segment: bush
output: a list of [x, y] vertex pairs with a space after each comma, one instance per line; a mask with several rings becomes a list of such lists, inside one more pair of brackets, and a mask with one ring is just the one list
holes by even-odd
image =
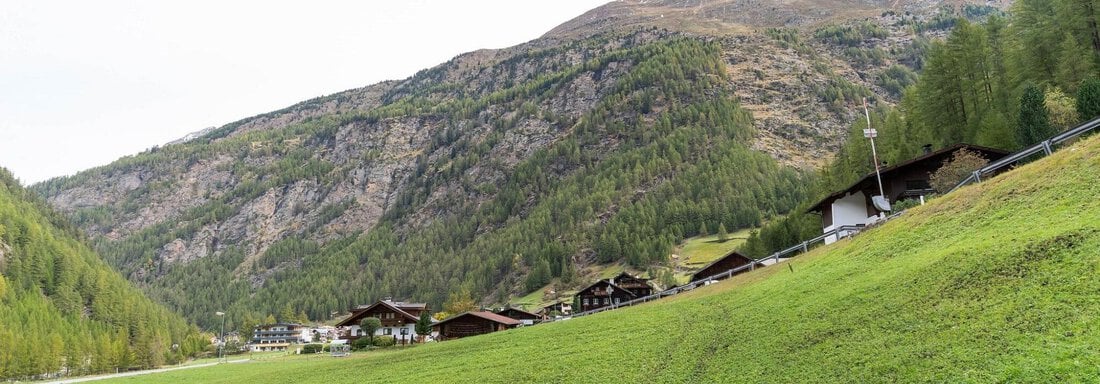
[[974, 152], [966, 150], [960, 150], [953, 155], [951, 159], [940, 168], [931, 174], [930, 181], [931, 186], [939, 193], [946, 193], [970, 175], [976, 170], [987, 164], [988, 160]]
[[352, 344], [352, 350], [363, 350], [368, 349], [370, 343], [370, 339], [366, 335], [355, 340]]
[[376, 337], [374, 340], [374, 347], [390, 347], [396, 344], [395, 338], [388, 336], [384, 337]]
[[302, 349], [302, 353], [304, 354], [317, 353], [322, 351], [324, 347], [323, 345], [319, 344], [306, 344]]

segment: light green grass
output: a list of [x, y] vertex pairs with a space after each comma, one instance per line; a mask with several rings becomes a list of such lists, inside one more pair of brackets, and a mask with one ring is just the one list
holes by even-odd
[[696, 269], [701, 268], [734, 250], [746, 241], [752, 229], [744, 229], [728, 234], [729, 239], [725, 241], [720, 241], [717, 235], [691, 238], [686, 240], [681, 246], [678, 252], [680, 266], [686, 268], [692, 268]]
[[406, 349], [361, 355], [345, 360], [329, 359], [274, 361], [204, 368], [134, 378], [126, 381], [155, 383], [328, 382], [485, 383], [541, 382], [748, 383], [882, 382], [950, 382], [955, 383], [1032, 382], [1036, 383], [1095, 382], [1100, 376], [1100, 222], [1100, 136], [988, 182], [949, 194], [853, 239], [820, 248], [781, 265], [766, 268], [656, 302], [565, 321]]

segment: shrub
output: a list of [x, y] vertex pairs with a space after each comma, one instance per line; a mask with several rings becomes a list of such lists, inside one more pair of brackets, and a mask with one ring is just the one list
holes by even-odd
[[950, 160], [930, 175], [930, 184], [939, 194], [946, 193], [976, 170], [987, 164], [988, 160], [976, 153], [964, 149], [955, 153]]
[[397, 343], [393, 337], [380, 337], [374, 339], [374, 347], [390, 347], [395, 345]]
[[307, 344], [303, 346], [302, 351], [303, 354], [317, 353], [322, 351], [324, 347], [323, 345], [319, 344]]
[[363, 350], [367, 349], [370, 345], [370, 339], [367, 337], [361, 337], [357, 339], [352, 343], [352, 350]]

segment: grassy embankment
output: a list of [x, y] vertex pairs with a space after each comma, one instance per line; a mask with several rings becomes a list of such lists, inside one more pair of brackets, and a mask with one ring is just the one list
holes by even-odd
[[237, 364], [133, 378], [141, 382], [598, 382], [1055, 382], [1088, 382], [1100, 377], [1100, 218], [1100, 137], [1095, 137], [1047, 158], [982, 184], [964, 188], [853, 239], [822, 248], [790, 261], [793, 272], [785, 266], [767, 268], [661, 301], [572, 320], [414, 348], [366, 354], [347, 359], [321, 358]]

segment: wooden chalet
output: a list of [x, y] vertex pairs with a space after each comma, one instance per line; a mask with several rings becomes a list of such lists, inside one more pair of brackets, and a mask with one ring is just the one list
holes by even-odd
[[[351, 315], [337, 324], [336, 327], [343, 327], [348, 330], [342, 338], [351, 341], [355, 340], [362, 336], [366, 336], [359, 326], [362, 320], [369, 317], [374, 317], [380, 320], [381, 326], [374, 335], [393, 335], [396, 341], [398, 336], [407, 335], [411, 339], [416, 336], [415, 325], [422, 313], [430, 313], [427, 304], [421, 303], [415, 303], [397, 302], [389, 300], [381, 300], [373, 304], [359, 307], [352, 310]], [[404, 334], [400, 331], [404, 329]]]
[[651, 295], [653, 292], [653, 288], [650, 284], [649, 279], [633, 276], [624, 271], [618, 275], [610, 279], [610, 282], [620, 287], [629, 291], [637, 297], [642, 297]]
[[638, 297], [628, 290], [615, 284], [608, 280], [600, 280], [578, 292], [575, 296], [575, 301], [579, 311], [584, 312], [632, 300]]
[[[880, 169], [883, 191], [888, 201], [893, 204], [903, 200], [914, 199], [934, 193], [930, 183], [930, 174], [938, 170], [960, 150], [968, 150], [976, 153], [990, 161], [994, 161], [1008, 155], [1008, 151], [965, 144], [957, 144], [934, 152], [926, 145], [926, 154], [890, 167]], [[822, 218], [823, 234], [842, 226], [863, 226], [875, 223], [886, 215], [874, 206], [871, 197], [880, 194], [875, 172], [871, 172], [846, 189], [832, 193], [810, 208], [806, 212], [820, 214]], [[826, 244], [837, 241], [837, 236], [826, 237]]]
[[542, 320], [542, 316], [528, 312], [522, 309], [509, 306], [493, 312], [493, 313], [520, 321], [524, 325], [532, 325]]
[[542, 315], [545, 319], [553, 316], [552, 314], [556, 312], [561, 315], [567, 316], [572, 314], [572, 305], [573, 304], [559, 300], [543, 307], [539, 310], [538, 314]]
[[438, 334], [437, 340], [445, 340], [466, 337], [501, 331], [519, 326], [522, 323], [518, 320], [500, 315], [490, 312], [478, 311], [480, 312], [467, 312], [453, 316], [438, 322], [433, 325], [433, 331]]
[[[692, 275], [691, 282], [699, 281], [715, 275], [753, 263], [757, 263], [757, 267], [761, 267], [765, 265], [760, 263], [749, 257], [742, 255], [735, 251], [733, 251], [712, 262]], [[748, 269], [734, 273], [730, 276], [749, 271]]]

